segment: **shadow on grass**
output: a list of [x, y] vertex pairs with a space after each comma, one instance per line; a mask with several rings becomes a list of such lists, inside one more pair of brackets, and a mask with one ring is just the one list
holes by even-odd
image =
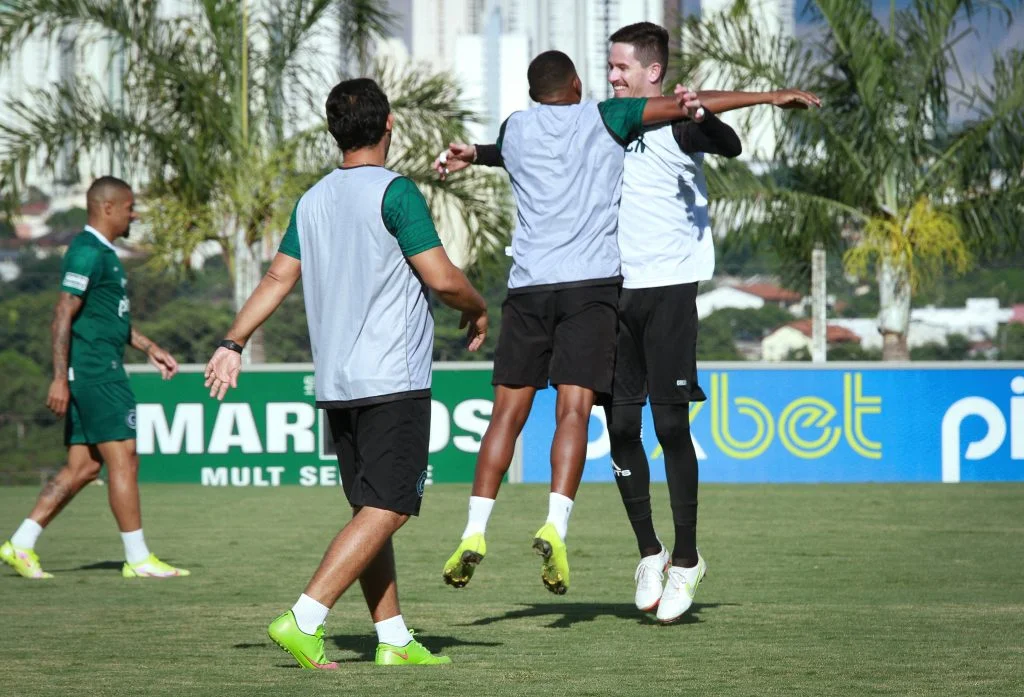
[[[361, 634], [355, 635], [334, 635], [325, 638], [334, 644], [338, 650], [352, 652], [358, 655], [339, 658], [331, 656], [332, 652], [328, 646], [327, 654], [329, 660], [334, 660], [340, 663], [374, 662], [377, 643], [376, 638], [371, 634]], [[468, 641], [452, 636], [417, 633], [416, 638], [433, 653], [442, 653], [453, 647], [466, 646], [494, 647], [503, 645], [503, 642], [490, 642]], [[234, 649], [277, 648], [272, 642], [263, 642], [261, 643], [241, 643], [233, 645]], [[280, 667], [300, 668], [295, 662], [290, 664], [281, 664]]]
[[[82, 565], [78, 567], [62, 569], [46, 569], [55, 573], [79, 572], [84, 571], [105, 571], [114, 570], [121, 571], [125, 562], [123, 561], [101, 561]], [[172, 558], [163, 560], [174, 567], [176, 563]]]
[[[653, 613], [642, 613], [632, 604], [578, 602], [574, 603], [557, 602], [524, 605], [519, 609], [509, 611], [501, 615], [479, 619], [464, 626], [477, 626], [488, 625], [503, 621], [524, 619], [536, 617], [554, 617], [548, 627], [559, 629], [570, 628], [579, 623], [594, 621], [600, 617], [611, 617], [633, 621], [638, 624], [659, 625]], [[694, 603], [689, 611], [674, 624], [693, 624], [701, 621], [700, 616], [703, 610], [724, 606], [737, 605], [730, 603]]]
[[[339, 649], [356, 653], [356, 657], [337, 659], [339, 663], [374, 661], [377, 644], [376, 638], [372, 635], [364, 634], [357, 635], [334, 635], [329, 638]], [[469, 646], [494, 647], [503, 645], [503, 642], [485, 641], [469, 641], [453, 636], [417, 633], [415, 638], [434, 654], [443, 653], [452, 647]]]

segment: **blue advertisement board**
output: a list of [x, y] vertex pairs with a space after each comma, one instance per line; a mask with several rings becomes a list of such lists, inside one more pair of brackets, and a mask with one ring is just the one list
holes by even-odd
[[[1024, 366], [1003, 364], [903, 366], [899, 367], [850, 363], [811, 367], [722, 364], [702, 365], [699, 378], [709, 400], [690, 405], [691, 432], [703, 482], [917, 482], [1024, 481]], [[550, 476], [549, 454], [555, 423], [555, 389], [539, 392], [523, 434], [522, 481], [547, 482]], [[614, 469], [603, 410], [595, 409], [591, 417], [585, 481], [613, 481]], [[665, 480], [664, 462], [648, 405], [643, 416], [643, 443], [651, 463], [652, 480]]]

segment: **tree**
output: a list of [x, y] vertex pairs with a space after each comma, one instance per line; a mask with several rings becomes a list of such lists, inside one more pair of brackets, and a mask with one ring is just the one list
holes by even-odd
[[[355, 52], [360, 72], [370, 71], [390, 97], [396, 124], [390, 165], [418, 182], [441, 219], [443, 235], [456, 223], [469, 232], [467, 258], [501, 249], [508, 234], [510, 217], [501, 180], [485, 170], [439, 183], [428, 168], [433, 156], [447, 141], [465, 138], [465, 124], [473, 115], [460, 105], [458, 89], [449, 76], [368, 59], [373, 42], [388, 28], [392, 16], [370, 0], [263, 0], [196, 0], [186, 14], [168, 18], [159, 12], [159, 0], [9, 0], [0, 11], [0, 56], [8, 56], [36, 32], [55, 36], [68, 31], [83, 45], [109, 40], [120, 45], [125, 69], [111, 72], [124, 99], [113, 99], [95, 83], [78, 82], [35, 94], [31, 104], [15, 103], [9, 109], [16, 119], [0, 122], [0, 191], [16, 202], [30, 162], [40, 159], [51, 170], [65, 153], [88, 153], [104, 148], [120, 156], [127, 176], [142, 182], [155, 259], [172, 269], [184, 269], [203, 243], [218, 242], [232, 278], [235, 308], [239, 308], [258, 282], [266, 245], [284, 229], [297, 197], [339, 158], [325, 129], [322, 104], [330, 86], [354, 67], [322, 60], [324, 44], [337, 44], [342, 28]], [[262, 343], [254, 337], [253, 352], [261, 359]]]
[[[757, 172], [734, 162], [709, 172], [712, 200], [718, 199], [719, 218], [753, 223], [758, 235], [770, 242], [776, 254], [806, 268], [816, 242], [845, 253], [847, 270], [858, 275], [875, 272], [880, 296], [879, 322], [886, 359], [908, 358], [906, 342], [912, 293], [941, 269], [967, 270], [979, 254], [995, 255], [1019, 246], [1024, 235], [1024, 53], [1016, 49], [995, 57], [992, 78], [986, 84], [970, 85], [960, 71], [955, 51], [977, 13], [985, 8], [1011, 18], [1010, 3], [963, 0], [913, 0], [902, 10], [892, 1], [887, 22], [875, 17], [867, 0], [816, 0], [806, 4], [815, 28], [804, 41], [766, 37], [743, 12], [722, 13], [686, 25], [681, 73], [698, 84], [710, 74], [732, 88], [798, 85], [819, 94], [824, 108], [778, 121], [778, 139], [770, 170]], [[954, 105], [969, 114], [964, 122], [954, 119]]]

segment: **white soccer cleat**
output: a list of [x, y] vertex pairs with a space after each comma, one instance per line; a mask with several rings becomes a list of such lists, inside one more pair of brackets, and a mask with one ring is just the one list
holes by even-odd
[[692, 606], [693, 600], [697, 587], [707, 572], [707, 566], [705, 560], [698, 554], [698, 562], [695, 567], [689, 568], [671, 566], [668, 571], [668, 579], [657, 609], [657, 619], [663, 623], [671, 623], [676, 621]]
[[667, 550], [663, 547], [658, 554], [642, 557], [635, 571], [634, 579], [636, 584], [635, 599], [636, 608], [647, 613], [657, 607], [663, 593], [664, 572], [670, 566], [670, 556]]

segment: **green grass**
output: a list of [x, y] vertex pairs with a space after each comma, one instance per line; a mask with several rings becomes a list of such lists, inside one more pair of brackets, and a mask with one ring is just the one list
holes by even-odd
[[[454, 666], [387, 670], [372, 665], [373, 630], [357, 588], [342, 597], [328, 621], [327, 656], [344, 662], [341, 672], [302, 672], [264, 635], [267, 623], [296, 599], [347, 513], [340, 489], [218, 489], [148, 485], [143, 490], [146, 537], [156, 553], [192, 569], [193, 577], [167, 581], [124, 581], [118, 576], [122, 549], [101, 487], [88, 487], [46, 532], [38, 549], [54, 581], [28, 583], [0, 569], [0, 695], [421, 695], [640, 695], [663, 694], [766, 695], [1024, 695], [1024, 485], [706, 486], [702, 488], [700, 541], [710, 569], [688, 621], [663, 628], [632, 608], [632, 574], [636, 559], [632, 537], [613, 485], [585, 485], [571, 521], [569, 539], [574, 584], [564, 597], [545, 592], [530, 541], [546, 512], [546, 490], [535, 486], [506, 486], [488, 533], [489, 555], [466, 590], [444, 587], [439, 574], [463, 527], [468, 486], [441, 485], [429, 488], [422, 517], [400, 532], [396, 540], [404, 615], [430, 649], [451, 655]], [[0, 488], [0, 535], [8, 535], [32, 505], [35, 488]], [[656, 520], [670, 539], [666, 488], [657, 484]]]

